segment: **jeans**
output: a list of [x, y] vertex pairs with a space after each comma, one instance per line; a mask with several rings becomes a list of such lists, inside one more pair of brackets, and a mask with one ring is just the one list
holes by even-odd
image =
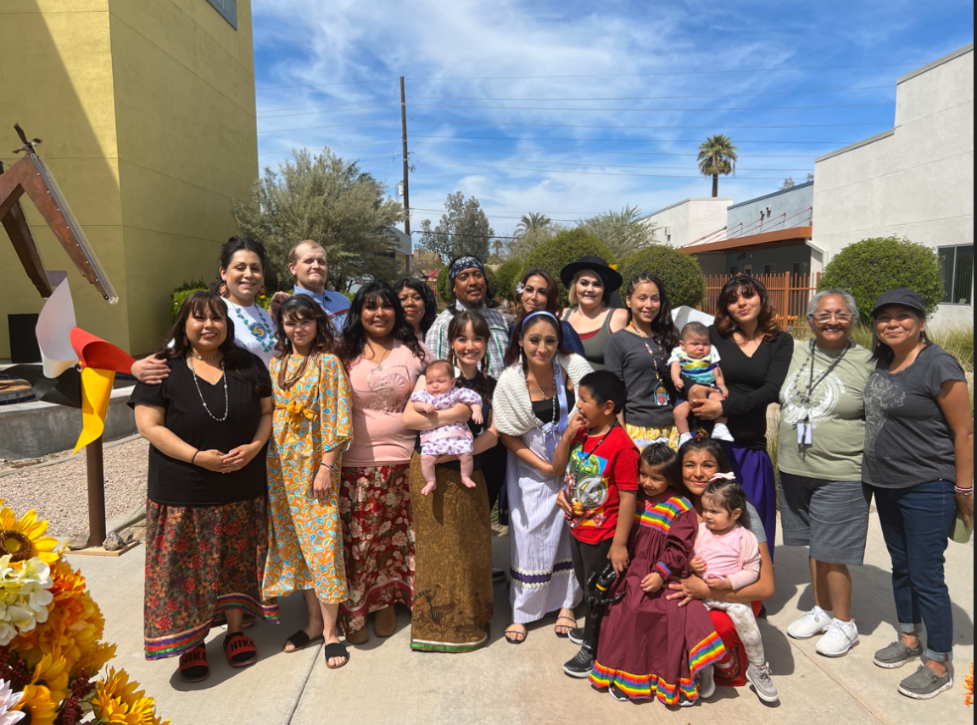
[[944, 574], [945, 552], [956, 509], [953, 482], [937, 480], [903, 488], [894, 489], [872, 486], [885, 541], [892, 561], [892, 579], [896, 608], [901, 632], [919, 632], [921, 622], [926, 628], [926, 658], [938, 661], [952, 660], [952, 609]]

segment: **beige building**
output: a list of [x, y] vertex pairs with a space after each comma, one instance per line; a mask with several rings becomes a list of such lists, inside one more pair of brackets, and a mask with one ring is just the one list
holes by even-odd
[[[250, 0], [5, 0], [0, 3], [0, 89], [0, 158], [8, 165], [17, 160], [10, 150], [20, 145], [12, 127], [15, 122], [44, 143], [37, 149], [52, 171], [121, 298], [113, 307], [79, 276], [29, 201], [22, 202], [47, 269], [68, 270], [79, 326], [137, 355], [151, 351], [163, 341], [169, 325], [170, 292], [185, 281], [216, 276], [217, 246], [237, 231], [231, 210], [233, 200], [246, 198], [258, 173], [253, 55]], [[5, 272], [0, 298], [0, 359], [10, 358], [8, 315], [37, 313], [44, 303], [24, 273], [5, 234], [0, 231], [0, 266]]]
[[826, 252], [825, 262], [848, 245], [869, 237], [900, 235], [938, 250], [944, 261], [945, 298], [935, 314], [934, 322], [973, 322], [974, 188], [974, 66], [973, 43], [897, 79], [895, 128], [818, 158], [815, 167], [813, 244]]
[[660, 241], [674, 247], [681, 247], [696, 241], [715, 232], [726, 225], [727, 216], [726, 210], [734, 202], [731, 197], [689, 198], [652, 213], [645, 217], [646, 222], [657, 225], [656, 237]]

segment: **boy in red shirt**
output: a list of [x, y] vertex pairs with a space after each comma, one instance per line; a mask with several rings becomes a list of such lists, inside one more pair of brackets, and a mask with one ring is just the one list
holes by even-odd
[[[571, 548], [576, 578], [586, 597], [587, 582], [592, 574], [603, 569], [609, 558], [619, 576], [629, 565], [627, 544], [635, 513], [638, 478], [639, 453], [634, 443], [620, 424], [617, 417], [624, 407], [627, 392], [623, 382], [610, 371], [597, 371], [584, 376], [578, 386], [576, 407], [578, 414], [570, 423], [554, 452], [553, 468], [566, 471], [564, 489], [557, 499], [567, 516], [572, 535]], [[569, 635], [573, 642], [582, 646], [578, 654], [564, 665], [564, 673], [583, 679], [591, 673], [598, 647], [593, 635], [593, 617], [588, 604], [585, 627], [572, 630]]]

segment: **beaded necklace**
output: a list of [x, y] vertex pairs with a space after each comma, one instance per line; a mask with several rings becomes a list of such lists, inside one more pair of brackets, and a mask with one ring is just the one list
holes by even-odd
[[252, 335], [265, 353], [270, 352], [274, 344], [274, 337], [272, 334], [272, 325], [270, 320], [259, 305], [255, 304], [251, 306], [254, 308], [259, 319], [258, 321], [250, 321], [242, 312], [239, 306], [233, 305], [234, 312], [240, 321]]
[[211, 412], [202, 394], [199, 384], [198, 377], [196, 373], [192, 357], [188, 359], [189, 367], [192, 373], [197, 391], [201, 402], [208, 415], [216, 422], [223, 422], [227, 420], [229, 412], [228, 388], [227, 377], [223, 361], [221, 361], [222, 378], [224, 384], [225, 406], [225, 412], [223, 417], [218, 418]]
[[[642, 333], [634, 324], [633, 320], [629, 323], [629, 327], [639, 336], [651, 358], [655, 375], [655, 380], [653, 387], [656, 404], [660, 406], [668, 405], [669, 400], [667, 390], [663, 384], [659, 370], [659, 360], [657, 355], [649, 343], [649, 338]], [[664, 361], [664, 354], [660, 357]]]

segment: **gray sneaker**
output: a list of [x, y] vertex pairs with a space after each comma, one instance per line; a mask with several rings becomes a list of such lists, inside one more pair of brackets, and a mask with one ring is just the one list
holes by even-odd
[[715, 694], [716, 687], [714, 673], [714, 666], [710, 665], [700, 670], [698, 675], [699, 681], [698, 687], [700, 699], [708, 699]]
[[779, 700], [779, 694], [772, 680], [769, 665], [765, 664], [761, 667], [757, 667], [751, 663], [748, 668], [746, 675], [747, 680], [753, 684], [756, 693], [759, 698], [765, 702], [775, 702]]
[[899, 639], [875, 653], [873, 661], [877, 666], [888, 669], [893, 669], [901, 667], [911, 660], [921, 656], [923, 652], [921, 644], [915, 648], [911, 648]]
[[949, 669], [944, 675], [939, 676], [930, 668], [922, 663], [915, 673], [906, 678], [899, 684], [898, 691], [902, 694], [914, 699], [923, 700], [930, 699], [953, 686], [953, 682]]

